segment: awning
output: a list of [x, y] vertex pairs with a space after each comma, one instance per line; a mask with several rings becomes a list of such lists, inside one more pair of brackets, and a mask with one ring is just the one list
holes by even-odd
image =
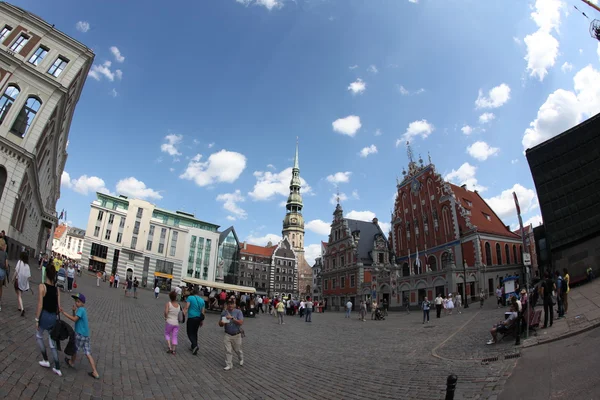
[[96, 261], [104, 263], [107, 263], [107, 260], [96, 256], [91, 256], [90, 259]]
[[205, 280], [193, 278], [183, 278], [181, 282], [188, 283], [208, 287], [216, 289], [222, 289], [228, 291], [235, 291], [243, 293], [256, 293], [256, 289], [252, 287], [241, 286]]
[[161, 277], [169, 279], [173, 279], [173, 275], [171, 275], [164, 273], [159, 272], [155, 272], [154, 275], [154, 276], [159, 277]]

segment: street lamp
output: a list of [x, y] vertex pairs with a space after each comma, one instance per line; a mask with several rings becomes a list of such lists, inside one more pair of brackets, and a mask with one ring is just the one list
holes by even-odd
[[463, 235], [462, 227], [459, 227], [459, 236], [461, 250], [461, 254], [463, 267], [463, 277], [464, 285], [463, 290], [464, 304], [464, 308], [469, 308], [468, 299], [466, 292], [467, 281], [466, 278], [466, 263], [464, 257], [463, 243], [462, 239]]

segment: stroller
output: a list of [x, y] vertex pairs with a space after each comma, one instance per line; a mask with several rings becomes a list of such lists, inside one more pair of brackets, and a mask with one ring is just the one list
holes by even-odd
[[58, 271], [56, 279], [56, 287], [62, 289], [62, 291], [66, 290], [67, 285], [66, 284], [67, 280], [66, 279], [66, 274], [65, 270], [62, 268]]
[[382, 313], [381, 308], [378, 307], [375, 312], [375, 320], [385, 320], [385, 318]]

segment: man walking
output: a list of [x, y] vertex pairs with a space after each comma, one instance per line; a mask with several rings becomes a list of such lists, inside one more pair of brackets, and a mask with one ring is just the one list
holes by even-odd
[[305, 311], [306, 315], [305, 318], [305, 322], [312, 322], [313, 303], [311, 300], [310, 296], [307, 296], [307, 299], [305, 303]]
[[441, 313], [443, 300], [441, 296], [441, 293], [439, 293], [434, 302], [436, 307], [436, 316], [437, 318], [441, 318]]
[[224, 328], [225, 333], [224, 338], [224, 342], [226, 354], [226, 365], [224, 368], [225, 371], [230, 371], [233, 367], [233, 357], [232, 350], [237, 353], [239, 360], [239, 365], [243, 367], [244, 361], [242, 347], [242, 327], [244, 320], [243, 313], [238, 309], [235, 308], [235, 302], [229, 301], [227, 304], [227, 309], [222, 312], [218, 325]]
[[352, 306], [353, 306], [351, 301], [348, 301], [346, 304], [346, 313], [345, 318], [351, 318], [351, 316]]

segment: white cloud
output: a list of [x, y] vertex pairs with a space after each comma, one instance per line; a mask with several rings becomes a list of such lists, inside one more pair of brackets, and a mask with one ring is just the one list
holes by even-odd
[[538, 206], [535, 191], [531, 189], [528, 189], [519, 184], [515, 184], [512, 188], [502, 191], [499, 195], [486, 199], [485, 200], [493, 210], [501, 219], [515, 217], [516, 219], [516, 208], [513, 196], [513, 191], [517, 194], [522, 214], [525, 214]]
[[252, 234], [248, 236], [247, 235], [246, 242], [249, 242], [248, 243], [260, 246], [266, 246], [270, 240], [274, 246], [275, 245], [280, 242], [282, 238], [280, 235], [270, 233], [263, 236], [255, 236]]
[[125, 61], [125, 57], [121, 54], [120, 50], [115, 46], [111, 46], [110, 49], [111, 52], [115, 58], [116, 61], [120, 63], [124, 62]]
[[361, 127], [360, 117], [353, 115], [351, 115], [346, 117], [335, 120], [332, 124], [333, 130], [336, 132], [347, 135], [353, 137]]
[[330, 223], [318, 219], [316, 220], [312, 220], [306, 223], [305, 226], [306, 229], [311, 231], [321, 236], [324, 236], [329, 235], [330, 231]]
[[378, 153], [377, 147], [373, 144], [372, 145], [365, 147], [360, 151], [359, 155], [364, 158], [371, 154], [374, 154]]
[[115, 80], [115, 77], [120, 80], [122, 77], [122, 73], [119, 69], [114, 72], [111, 69], [112, 62], [107, 60], [102, 65], [96, 64], [92, 66], [88, 74], [88, 75], [97, 80], [100, 81], [103, 76], [111, 82]]
[[461, 185], [466, 184], [468, 190], [476, 190], [480, 192], [487, 190], [487, 188], [478, 184], [478, 182], [475, 176], [477, 167], [470, 165], [467, 161], [460, 166], [458, 170], [453, 170], [449, 173], [445, 175], [444, 179], [457, 185]]
[[246, 158], [243, 154], [224, 150], [211, 154], [205, 162], [201, 161], [202, 155], [198, 154], [190, 160], [184, 173], [180, 175], [181, 179], [193, 180], [198, 186], [207, 186], [212, 184], [221, 182], [232, 183], [237, 180], [246, 167]]
[[469, 135], [472, 133], [473, 133], [473, 128], [468, 125], [466, 125], [461, 128], [462, 133], [468, 136]]
[[419, 0], [408, 0], [409, 2], [414, 4], [418, 4]]
[[248, 6], [252, 4], [254, 5], [263, 6], [269, 10], [269, 11], [273, 9], [274, 8], [279, 8], [283, 7], [283, 2], [279, 0], [237, 0], [235, 1], [246, 6]]
[[400, 85], [398, 88], [400, 93], [401, 94], [405, 96], [410, 94], [410, 93], [404, 86]]
[[276, 168], [273, 164], [269, 164], [268, 163], [267, 168], [275, 170]]
[[321, 257], [321, 244], [311, 244], [307, 246], [305, 246], [305, 259], [310, 266], [314, 266], [315, 260], [317, 257]]
[[70, 176], [68, 172], [67, 171], [63, 171], [61, 177], [61, 186], [68, 188], [72, 188], [72, 185]]
[[[573, 67], [573, 65], [572, 64], [568, 62], [564, 62], [562, 66], [561, 67], [562, 72], [564, 72], [564, 73], [572, 71]], [[599, 45], [600, 47], [600, 42]]]
[[352, 195], [351, 193], [353, 199], [359, 200], [360, 198], [359, 194], [357, 190], [353, 190]]
[[229, 221], [235, 221], [236, 219], [236, 218], [230, 215], [229, 215], [225, 218]]
[[118, 93], [114, 87], [111, 91], [111, 95], [114, 97], [117, 97], [118, 95]]
[[333, 193], [329, 200], [330, 204], [335, 205], [339, 202], [338, 201], [343, 203], [344, 202], [347, 200], [348, 200], [348, 196], [344, 193]]
[[524, 227], [527, 226], [532, 225], [534, 228], [542, 224], [543, 224], [543, 220], [541, 216], [542, 215], [537, 214], [529, 218], [523, 223]]
[[478, 97], [475, 102], [476, 107], [477, 109], [488, 108], [496, 108], [500, 107], [506, 103], [510, 99], [510, 95], [511, 89], [507, 84], [503, 83], [493, 88], [489, 91], [487, 96], [485, 96], [481, 88], [478, 93]]
[[356, 65], [353, 65], [348, 67], [350, 68], [348, 69], [352, 70], [356, 69], [360, 66]]
[[[247, 212], [240, 207], [237, 203], [244, 202], [245, 198], [241, 194], [241, 190], [236, 190], [232, 193], [219, 194], [216, 198], [217, 201], [223, 202], [223, 208], [233, 214], [233, 216], [229, 216], [234, 218], [247, 219]], [[232, 220], [231, 217], [227, 219]]]
[[352, 172], [347, 171], [345, 172], [338, 172], [332, 175], [327, 176], [326, 180], [331, 183], [335, 184], [342, 183], [348, 183], [352, 174]]
[[436, 128], [426, 120], [424, 119], [411, 122], [408, 127], [405, 133], [403, 134], [402, 139], [399, 139], [395, 142], [397, 147], [405, 141], [409, 141], [418, 136], [424, 139], [426, 139]]
[[600, 43], [599, 41], [597, 48], [597, 54], [600, 60]]
[[512, 163], [513, 165], [518, 163], [519, 161], [519, 159], [512, 159], [511, 161], [511, 165]]
[[175, 168], [170, 167], [169, 170], [170, 172], [174, 172], [175, 170]]
[[76, 29], [81, 32], [85, 33], [89, 31], [90, 27], [90, 26], [89, 22], [85, 21], [78, 21], [76, 24]]
[[549, 95], [544, 104], [539, 108], [536, 119], [530, 123], [530, 127], [525, 130], [522, 142], [524, 149], [530, 148], [552, 137], [565, 131], [581, 122], [585, 118], [600, 112], [600, 72], [589, 65], [576, 73], [573, 79], [574, 83], [574, 91], [559, 89]]
[[178, 149], [177, 146], [182, 142], [183, 136], [179, 134], [170, 134], [165, 137], [166, 143], [161, 144], [161, 151], [168, 154], [172, 156], [180, 156], [181, 154]]
[[213, 142], [210, 143], [206, 146], [210, 149], [214, 147], [215, 145], [215, 143]]
[[366, 83], [359, 78], [357, 78], [357, 80], [353, 82], [348, 86], [348, 90], [352, 92], [354, 94], [362, 94], [366, 89]]
[[490, 122], [495, 119], [495, 114], [490, 112], [488, 112], [481, 114], [479, 117], [479, 123], [481, 124], [485, 124]]
[[378, 67], [377, 69], [376, 65], [370, 65], [367, 69], [367, 71], [371, 73], [376, 74], [379, 72]]
[[147, 187], [144, 182], [140, 181], [133, 177], [129, 177], [119, 181], [116, 186], [116, 190], [118, 194], [122, 194], [128, 196], [140, 199], [155, 199], [159, 200], [163, 198], [159, 192]]
[[498, 154], [499, 148], [489, 146], [486, 142], [482, 141], [478, 141], [467, 147], [467, 153], [478, 160], [483, 161], [492, 156]]
[[535, 11], [531, 13], [531, 17], [538, 27], [537, 31], [525, 37], [524, 41], [527, 48], [527, 52], [525, 59], [527, 62], [527, 69], [532, 77], [536, 77], [542, 82], [547, 73], [549, 68], [553, 67], [558, 56], [559, 44], [558, 40], [552, 35], [553, 29], [558, 34], [561, 21], [561, 10], [566, 5], [560, 0], [536, 0], [535, 7]]
[[522, 43], [521, 39], [520, 39], [517, 37], [513, 37], [513, 41], [518, 45], [521, 45]]
[[382, 131], [380, 129], [376, 129], [375, 134], [374, 132], [374, 136], [380, 136], [382, 135]]
[[[256, 177], [257, 181], [252, 191], [247, 194], [255, 200], [269, 200], [277, 195], [287, 197], [289, 194], [289, 187], [292, 176], [292, 168], [289, 167], [278, 173], [267, 171], [255, 171], [253, 175]], [[307, 194], [311, 193], [312, 189], [304, 179], [300, 177], [302, 189], [302, 193]]]
[[83, 175], [76, 179], [72, 179], [71, 184], [66, 187], [72, 188], [76, 192], [85, 195], [98, 192], [105, 193], [109, 193], [109, 191], [106, 187], [104, 180], [98, 177], [94, 176], [88, 177], [87, 175]]

